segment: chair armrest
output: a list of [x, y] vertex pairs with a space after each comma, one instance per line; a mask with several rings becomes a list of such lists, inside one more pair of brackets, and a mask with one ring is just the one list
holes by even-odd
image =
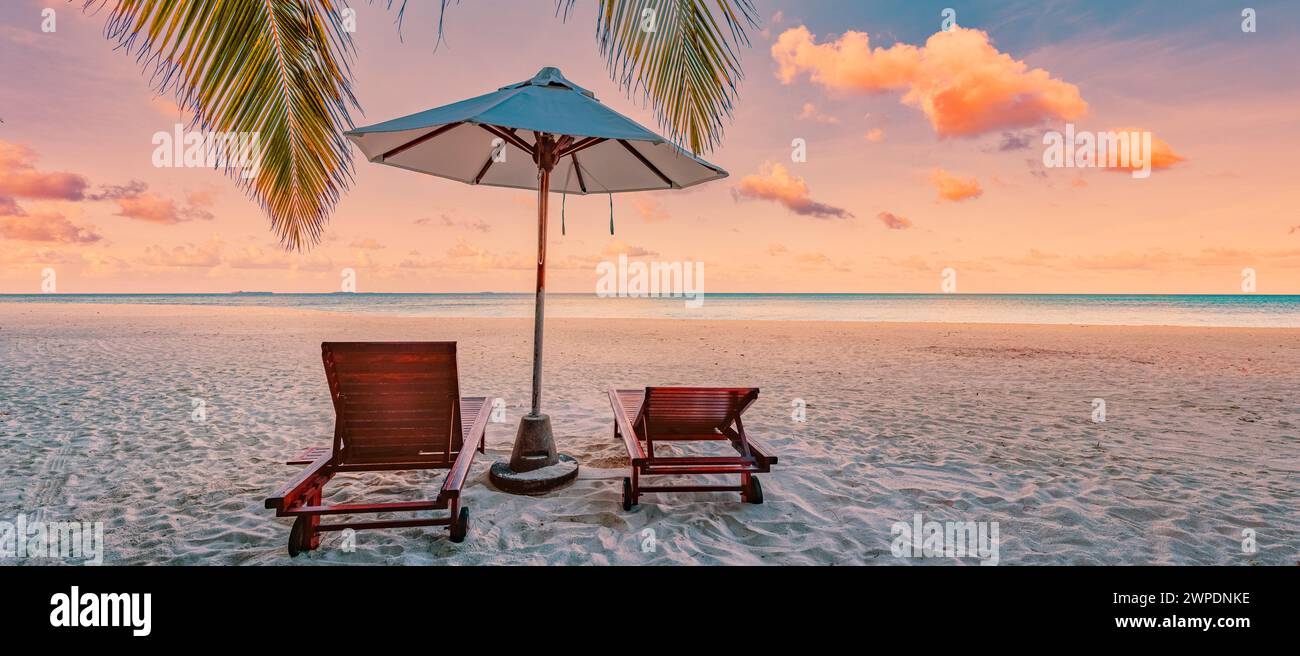
[[747, 435], [746, 440], [750, 447], [752, 454], [759, 460], [769, 464], [777, 464], [778, 458], [773, 452], [770, 446], [758, 439]]
[[624, 410], [619, 396], [620, 391], [616, 389], [610, 389], [608, 393], [615, 418], [615, 422], [633, 465], [639, 465], [646, 457], [631, 421]]
[[465, 412], [467, 405], [472, 403], [478, 406], [468, 433], [463, 440], [460, 450], [447, 475], [438, 499], [458, 497], [472, 463], [475, 451], [483, 446], [485, 431], [490, 410], [484, 397], [466, 397], [461, 399], [462, 419], [467, 418]]
[[297, 498], [314, 485], [318, 476], [332, 463], [333, 453], [328, 452], [320, 455], [272, 495], [265, 500], [265, 507], [274, 509], [278, 512], [282, 512], [293, 505]]

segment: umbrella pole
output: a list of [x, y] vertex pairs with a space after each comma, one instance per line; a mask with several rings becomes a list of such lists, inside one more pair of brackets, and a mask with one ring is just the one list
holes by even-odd
[[536, 142], [535, 156], [539, 171], [538, 188], [538, 250], [536, 284], [533, 370], [530, 413], [521, 418], [508, 468], [493, 467], [492, 474], [493, 481], [504, 490], [518, 492], [535, 492], [566, 482], [576, 476], [577, 462], [565, 457], [570, 464], [549, 476], [520, 478], [513, 476], [561, 463], [561, 459], [556, 449], [550, 418], [541, 412], [541, 372], [542, 368], [548, 204], [550, 173], [555, 163], [556, 141], [549, 135], [541, 134]]
[[534, 344], [531, 404], [531, 416], [541, 416], [541, 376], [543, 345], [544, 308], [545, 296], [545, 269], [547, 234], [549, 183], [550, 171], [545, 168], [539, 168], [538, 199], [538, 252], [536, 281]]

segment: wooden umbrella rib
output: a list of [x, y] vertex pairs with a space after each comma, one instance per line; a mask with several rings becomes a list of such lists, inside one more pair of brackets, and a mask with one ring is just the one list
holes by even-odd
[[[490, 168], [495, 161], [494, 157], [494, 153], [490, 153], [486, 161], [474, 179], [474, 184], [479, 184]], [[516, 131], [516, 128], [510, 128], [509, 133], [513, 135]]]
[[571, 158], [573, 162], [575, 171], [577, 175], [577, 179], [581, 190], [584, 194], [587, 193], [587, 189], [579, 161], [576, 152], [571, 154]]
[[531, 156], [535, 154], [535, 150], [534, 146], [529, 144], [517, 135], [507, 132], [496, 126], [479, 123], [479, 127], [523, 150]]
[[571, 154], [574, 154], [580, 151], [608, 140], [605, 138], [589, 137], [578, 141], [569, 147], [561, 151], [557, 157], [559, 159]]
[[382, 163], [389, 158], [436, 137], [462, 124], [461, 122], [454, 122], [439, 127], [413, 140], [389, 150], [381, 155], [380, 160]]
[[625, 139], [618, 139], [617, 141], [632, 154], [645, 166], [663, 181], [667, 185], [671, 188], [675, 187], [674, 183], [661, 171], [643, 155], [632, 146]]

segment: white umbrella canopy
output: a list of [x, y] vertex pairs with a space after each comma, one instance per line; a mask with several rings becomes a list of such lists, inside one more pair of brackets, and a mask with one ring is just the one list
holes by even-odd
[[[481, 96], [346, 132], [370, 161], [472, 184], [528, 189], [538, 189], [538, 166], [532, 156], [541, 134], [573, 137], [568, 147], [559, 152], [551, 175], [549, 191], [577, 194], [626, 192], [682, 188], [726, 177], [726, 171], [699, 158], [597, 101], [592, 93], [565, 79], [557, 68], [547, 67], [530, 79]], [[504, 141], [505, 152], [493, 150]]]
[[[531, 79], [480, 96], [344, 133], [360, 148], [369, 161], [472, 184], [538, 190], [538, 243], [531, 412], [521, 420], [509, 465], [498, 463], [491, 468], [492, 480], [505, 491], [536, 493], [570, 480], [578, 474], [576, 462], [566, 456], [569, 469], [556, 452], [549, 417], [541, 413], [541, 370], [544, 315], [548, 198], [550, 192], [582, 194], [678, 189], [726, 177], [724, 170], [701, 159], [598, 102], [593, 93], [567, 80], [556, 68], [546, 67]], [[545, 475], [533, 470], [560, 465]]]

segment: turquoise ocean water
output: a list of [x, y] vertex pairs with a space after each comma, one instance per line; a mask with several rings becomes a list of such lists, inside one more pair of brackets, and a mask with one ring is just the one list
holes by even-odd
[[[1013, 323], [1212, 326], [1235, 327], [1300, 327], [1300, 295], [1092, 295], [990, 294], [706, 294], [700, 307], [693, 307], [681, 298], [601, 298], [591, 294], [548, 294], [547, 317], [769, 320]], [[415, 316], [473, 317], [527, 317], [533, 314], [533, 295], [525, 293], [417, 294], [275, 294], [0, 294], [0, 302], [57, 303], [160, 304], [277, 307], [338, 312]]]

